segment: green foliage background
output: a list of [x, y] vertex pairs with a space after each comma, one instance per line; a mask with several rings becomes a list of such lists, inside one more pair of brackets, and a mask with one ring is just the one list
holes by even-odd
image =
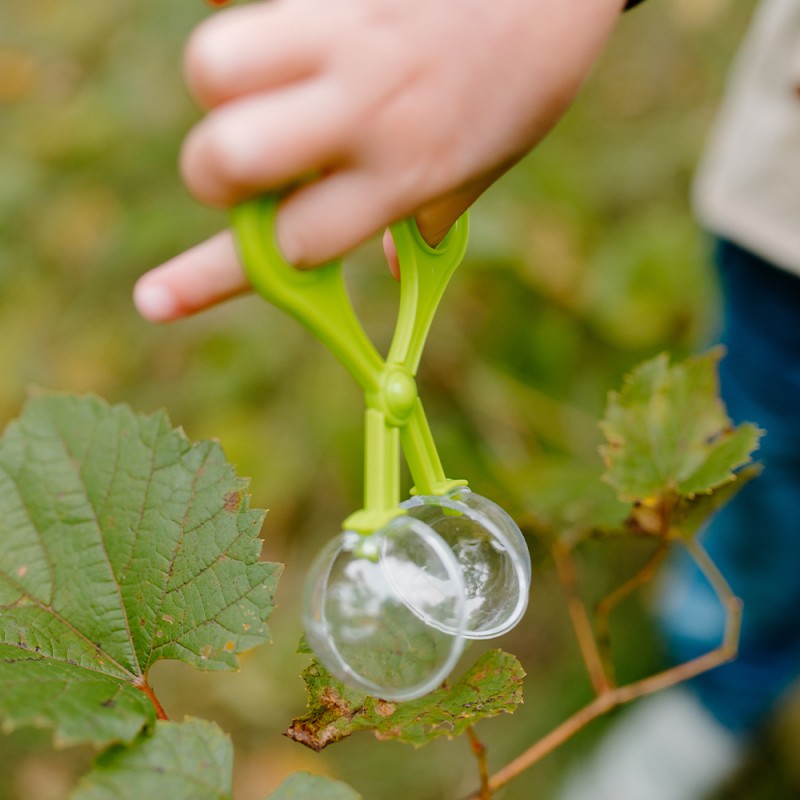
[[[466, 742], [438, 742], [418, 752], [362, 734], [318, 756], [279, 736], [292, 717], [303, 713], [305, 657], [293, 653], [301, 630], [297, 606], [307, 561], [360, 503], [361, 399], [339, 366], [297, 326], [254, 298], [243, 299], [172, 327], [149, 326], [137, 317], [130, 302], [131, 285], [142, 272], [224, 226], [224, 214], [197, 206], [181, 187], [176, 167], [180, 138], [198, 116], [181, 84], [181, 42], [194, 24], [210, 12], [197, 0], [2, 0], [0, 21], [0, 421], [15, 417], [30, 386], [97, 394], [147, 412], [163, 407], [192, 439], [217, 437], [241, 475], [252, 476], [252, 505], [267, 508], [264, 557], [287, 564], [271, 625], [276, 643], [245, 657], [239, 675], [199, 675], [182, 666], [159, 665], [153, 676], [169, 715], [213, 718], [235, 738], [237, 800], [260, 799], [296, 768], [347, 780], [367, 798], [431, 800], [462, 795], [475, 785]], [[424, 359], [419, 384], [446, 467], [524, 521], [535, 504], [553, 500], [552, 476], [568, 456], [597, 470], [598, 420], [607, 394], [630, 366], [667, 348], [678, 356], [710, 342], [716, 326], [716, 289], [705, 238], [692, 218], [688, 202], [690, 181], [729, 61], [754, 3], [749, 0], [654, 0], [625, 18], [577, 105], [543, 145], [484, 198], [475, 209], [469, 259], [451, 283]], [[527, 672], [525, 706], [514, 716], [480, 724], [498, 767], [588, 698], [589, 692], [546, 552], [533, 541], [535, 582], [529, 618], [500, 644], [520, 657]], [[64, 797], [93, 754], [81, 749], [53, 753], [47, 736], [26, 730], [0, 740], [0, 800], [55, 800]], [[725, 798], [776, 798], [800, 792], [800, 772], [790, 754], [800, 722], [790, 712]], [[366, 325], [382, 343], [390, 336], [397, 291], [373, 243], [351, 259], [348, 274]], [[617, 630], [621, 677], [640, 674], [658, 663], [658, 647], [638, 607], [627, 606]], [[591, 744], [599, 724], [507, 789], [507, 800], [550, 796], [560, 773]], [[641, 547], [588, 548], [583, 566], [591, 588], [599, 594], [647, 554]]]

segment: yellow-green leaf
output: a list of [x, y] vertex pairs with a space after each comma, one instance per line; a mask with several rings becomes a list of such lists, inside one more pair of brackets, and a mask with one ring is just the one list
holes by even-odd
[[734, 428], [719, 395], [717, 366], [723, 351], [717, 349], [671, 366], [665, 354], [640, 365], [626, 378], [620, 391], [611, 393], [602, 427], [607, 443], [600, 448], [606, 467], [605, 478], [625, 501], [640, 501], [662, 496], [692, 497], [698, 494], [710, 492], [733, 479], [737, 469], [748, 463], [762, 433], [754, 424], [746, 423]]
[[294, 722], [286, 734], [291, 738], [316, 750], [320, 750], [360, 730], [371, 730], [378, 739], [400, 741], [419, 747], [441, 736], [455, 737], [480, 719], [513, 712], [522, 700], [523, 669], [515, 657], [498, 650], [485, 653], [468, 672], [451, 687], [442, 688], [416, 700], [405, 702], [391, 702], [364, 695], [347, 687], [328, 673], [318, 662], [313, 662], [304, 673], [309, 699], [309, 712]]

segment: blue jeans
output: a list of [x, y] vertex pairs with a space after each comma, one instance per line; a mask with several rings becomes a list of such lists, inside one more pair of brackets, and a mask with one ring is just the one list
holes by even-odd
[[[719, 243], [717, 256], [725, 302], [722, 341], [728, 351], [720, 366], [721, 393], [733, 422], [753, 421], [767, 432], [755, 457], [765, 465], [764, 473], [745, 487], [737, 497], [717, 514], [701, 537], [703, 545], [744, 604], [739, 657], [733, 662], [691, 680], [689, 685], [712, 714], [733, 732], [748, 733], [759, 725], [800, 672], [800, 278], [779, 269], [730, 242]], [[710, 586], [687, 557], [676, 558], [663, 597], [661, 620], [671, 654], [681, 662], [719, 645], [725, 616]]]

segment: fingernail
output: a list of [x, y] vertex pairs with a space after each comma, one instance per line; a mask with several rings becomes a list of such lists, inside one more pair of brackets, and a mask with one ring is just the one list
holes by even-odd
[[144, 284], [138, 284], [134, 289], [134, 304], [141, 315], [148, 320], [154, 322], [163, 322], [172, 320], [176, 315], [178, 308], [174, 295], [167, 289], [161, 286]]

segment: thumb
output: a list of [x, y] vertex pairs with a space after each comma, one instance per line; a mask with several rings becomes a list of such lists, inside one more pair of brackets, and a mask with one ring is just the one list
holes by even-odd
[[[415, 215], [415, 221], [422, 237], [430, 246], [435, 247], [442, 241], [452, 226], [459, 218], [495, 180], [497, 176], [493, 175], [477, 180], [462, 188], [449, 193], [421, 208]], [[400, 280], [400, 267], [396, 247], [388, 229], [383, 236], [383, 248], [391, 273], [396, 279]]]

